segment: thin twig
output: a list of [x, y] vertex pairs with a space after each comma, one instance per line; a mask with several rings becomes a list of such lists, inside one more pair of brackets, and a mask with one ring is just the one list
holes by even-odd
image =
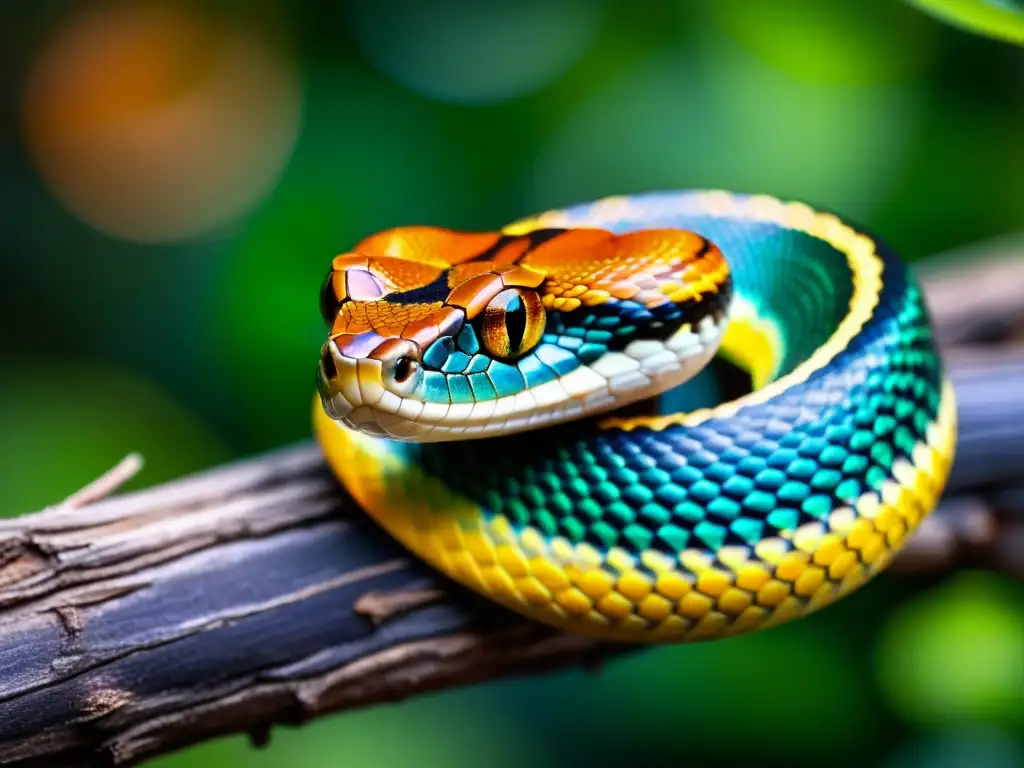
[[102, 475], [72, 494], [54, 507], [61, 510], [77, 509], [102, 500], [109, 497], [140, 472], [144, 465], [144, 460], [140, 453], [131, 453], [124, 457], [119, 463]]

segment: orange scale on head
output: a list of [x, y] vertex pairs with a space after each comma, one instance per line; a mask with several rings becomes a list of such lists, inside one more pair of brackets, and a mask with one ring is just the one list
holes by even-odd
[[464, 309], [468, 317], [473, 318], [480, 314], [491, 300], [502, 290], [504, 284], [500, 276], [489, 272], [474, 276], [459, 285], [449, 296], [446, 302], [450, 305]]
[[333, 339], [337, 337], [344, 336], [357, 335], [372, 331], [372, 326], [368, 323], [356, 323], [344, 322], [340, 316], [338, 320], [329, 333], [329, 338]]
[[407, 323], [402, 332], [401, 337], [414, 342], [424, 349], [433, 341], [438, 338], [439, 332], [437, 323], [430, 318], [426, 317], [411, 321]]
[[517, 265], [504, 268], [501, 272], [501, 280], [506, 287], [516, 287], [537, 288], [544, 282], [545, 278], [544, 274], [538, 271], [521, 266]]
[[398, 304], [387, 303], [387, 316], [389, 321], [400, 317], [407, 322], [409, 322], [435, 315], [444, 306], [439, 302], [434, 302], [430, 303]]
[[369, 263], [369, 268], [379, 275], [389, 284], [392, 291], [409, 291], [429, 284], [437, 279], [437, 275], [441, 273], [441, 268], [434, 265], [389, 258], [370, 258]]
[[[652, 306], [663, 303], [670, 294], [675, 299], [691, 295], [695, 298], [716, 288], [728, 278], [728, 268], [719, 250], [695, 233], [676, 230], [650, 230], [617, 235], [603, 230], [580, 229], [568, 231], [543, 243], [521, 260], [524, 266], [546, 274], [548, 279], [542, 289], [545, 307], [561, 306], [579, 296], [582, 303], [592, 305], [613, 297], [620, 300], [633, 300]], [[665, 283], [673, 285], [672, 291], [660, 290]]]
[[443, 269], [430, 264], [420, 263], [392, 258], [376, 258], [370, 260], [372, 268], [387, 279], [393, 285], [393, 290], [402, 292], [412, 290], [430, 284], [442, 273]]
[[451, 334], [463, 320], [465, 314], [461, 309], [454, 307], [437, 304], [412, 306], [431, 306], [432, 311], [407, 323], [399, 335], [403, 338], [417, 343], [424, 350], [433, 342], [442, 336]]
[[458, 232], [445, 228], [426, 226], [408, 226], [390, 229], [371, 235], [360, 242], [353, 250], [369, 256], [386, 257], [427, 264], [440, 269], [472, 259], [488, 249], [498, 241], [500, 234], [495, 232], [474, 233]]
[[492, 274], [495, 266], [493, 262], [489, 261], [475, 261], [457, 265], [448, 272], [447, 281], [449, 289], [455, 289], [467, 281], [485, 274]]
[[342, 330], [362, 328], [369, 328], [370, 324], [370, 318], [367, 312], [373, 304], [372, 302], [360, 302], [350, 301], [342, 305], [337, 319], [335, 323], [336, 326], [344, 326]]
[[332, 261], [332, 270], [336, 272], [341, 272], [350, 267], [361, 268], [365, 269], [369, 267], [370, 260], [365, 256], [355, 253], [350, 252], [337, 255]]
[[372, 330], [384, 337], [400, 337], [412, 321], [427, 321], [443, 307], [440, 303], [424, 304], [399, 304], [387, 301], [361, 302], [350, 301], [343, 305], [331, 333], [343, 333], [356, 334]]
[[502, 263], [507, 264], [516, 262], [530, 247], [531, 243], [530, 239], [524, 236], [512, 240], [497, 250], [489, 259], [492, 263]]

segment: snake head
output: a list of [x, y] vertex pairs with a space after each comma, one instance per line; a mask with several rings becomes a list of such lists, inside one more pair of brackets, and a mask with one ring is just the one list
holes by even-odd
[[600, 229], [537, 229], [523, 233], [465, 233], [430, 227], [405, 227], [377, 233], [336, 258], [321, 290], [321, 310], [330, 331], [321, 351], [317, 388], [326, 414], [343, 425], [372, 435], [408, 441], [429, 442], [506, 434], [601, 413], [668, 390], [694, 375], [715, 355], [725, 327], [732, 286], [729, 268], [718, 247], [694, 233], [678, 230], [648, 230], [619, 235]]

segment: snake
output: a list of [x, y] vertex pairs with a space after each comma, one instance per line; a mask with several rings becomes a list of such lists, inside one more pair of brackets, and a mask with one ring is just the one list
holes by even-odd
[[[882, 572], [940, 500], [953, 461], [956, 437], [955, 395], [942, 363], [924, 295], [904, 261], [876, 237], [830, 211], [767, 195], [696, 189], [614, 196], [535, 214], [489, 232], [426, 225], [399, 226], [371, 234], [333, 259], [318, 298], [328, 333], [318, 364], [312, 428], [330, 471], [366, 514], [413, 557], [498, 605], [556, 630], [611, 641], [654, 644], [708, 640], [756, 631], [806, 616], [847, 596]], [[681, 397], [722, 363], [738, 373], [745, 387], [705, 403]]]

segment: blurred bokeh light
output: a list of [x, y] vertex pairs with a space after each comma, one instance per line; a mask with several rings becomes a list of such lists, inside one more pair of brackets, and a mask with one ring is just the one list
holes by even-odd
[[350, 712], [342, 718], [316, 722], [298, 731], [282, 728], [274, 734], [272, 747], [254, 751], [244, 738], [236, 738], [200, 747], [188, 754], [152, 761], [152, 768], [202, 768], [218, 766], [243, 766], [255, 768], [334, 768], [347, 765], [380, 768], [509, 768], [543, 764], [543, 751], [528, 740], [521, 740], [514, 727], [500, 710], [476, 705], [473, 717], [466, 716], [472, 697], [445, 694], [438, 701], [418, 701], [378, 710]]
[[238, 23], [223, 24], [203, 14], [168, 5], [125, 3], [72, 14], [40, 52], [25, 85], [24, 125], [31, 154], [54, 194], [87, 223], [116, 236], [146, 241], [174, 240], [199, 235], [241, 214], [262, 198], [283, 168], [298, 133], [301, 108], [300, 84], [292, 64], [255, 32]]
[[931, 593], [916, 599], [891, 618], [880, 637], [879, 664], [881, 688], [904, 717], [931, 727], [967, 722], [1024, 728], [1024, 588], [1012, 588], [996, 577], [985, 573], [965, 572], [951, 577], [949, 582]]
[[867, 219], [884, 200], [894, 180], [901, 174], [921, 116], [914, 91], [887, 84], [853, 85], [835, 88], [794, 79], [759, 60], [713, 26], [689, 33], [687, 46], [678, 51], [658, 51], [583, 100], [564, 123], [554, 131], [537, 164], [533, 188], [534, 205], [542, 207], [590, 197], [595, 188], [605, 195], [674, 187], [723, 188], [754, 191], [771, 188], [796, 198], [825, 200], [852, 216]]
[[[0, 30], [0, 307], [0, 514], [14, 515], [59, 501], [134, 450], [147, 458], [135, 488], [310, 436], [308, 417], [322, 328], [316, 294], [332, 257], [375, 230], [406, 223], [490, 229], [541, 208], [656, 188], [717, 187], [800, 198], [853, 217], [913, 260], [953, 248], [965, 265], [976, 256], [969, 244], [1024, 233], [1024, 50], [994, 40], [970, 20], [1011, 12], [1009, 0], [780, 0], [740, 3], [711, 0], [474, 0], [288, 3], [283, 0], [12, 1]], [[435, 768], [585, 765], [756, 765], [950, 768], [1024, 766], [1024, 600], [1018, 583], [967, 572], [929, 581], [885, 575], [833, 608], [789, 626], [729, 641], [646, 651], [593, 672], [576, 670], [441, 693], [275, 732], [268, 748], [257, 751], [243, 738], [225, 739], [158, 760], [162, 768], [295, 765]], [[964, 29], [941, 21], [958, 8]]]
[[864, 0], [859, 4], [813, 0], [774, 0], [770, 3], [711, 3], [715, 20], [754, 54], [795, 80], [835, 85], [859, 85], [910, 79], [921, 74], [931, 62], [936, 49], [937, 30], [906, 4], [884, 0]]
[[359, 48], [377, 68], [409, 88], [437, 100], [466, 104], [487, 104], [529, 95], [545, 86], [571, 68], [594, 41], [604, 17], [605, 0], [443, 0], [427, 3], [404, 0], [381, 0], [377, 2], [345, 2], [345, 15]]
[[877, 768], [1018, 768], [1024, 764], [1024, 746], [1011, 734], [993, 727], [962, 726], [920, 738], [901, 747], [879, 763]]

